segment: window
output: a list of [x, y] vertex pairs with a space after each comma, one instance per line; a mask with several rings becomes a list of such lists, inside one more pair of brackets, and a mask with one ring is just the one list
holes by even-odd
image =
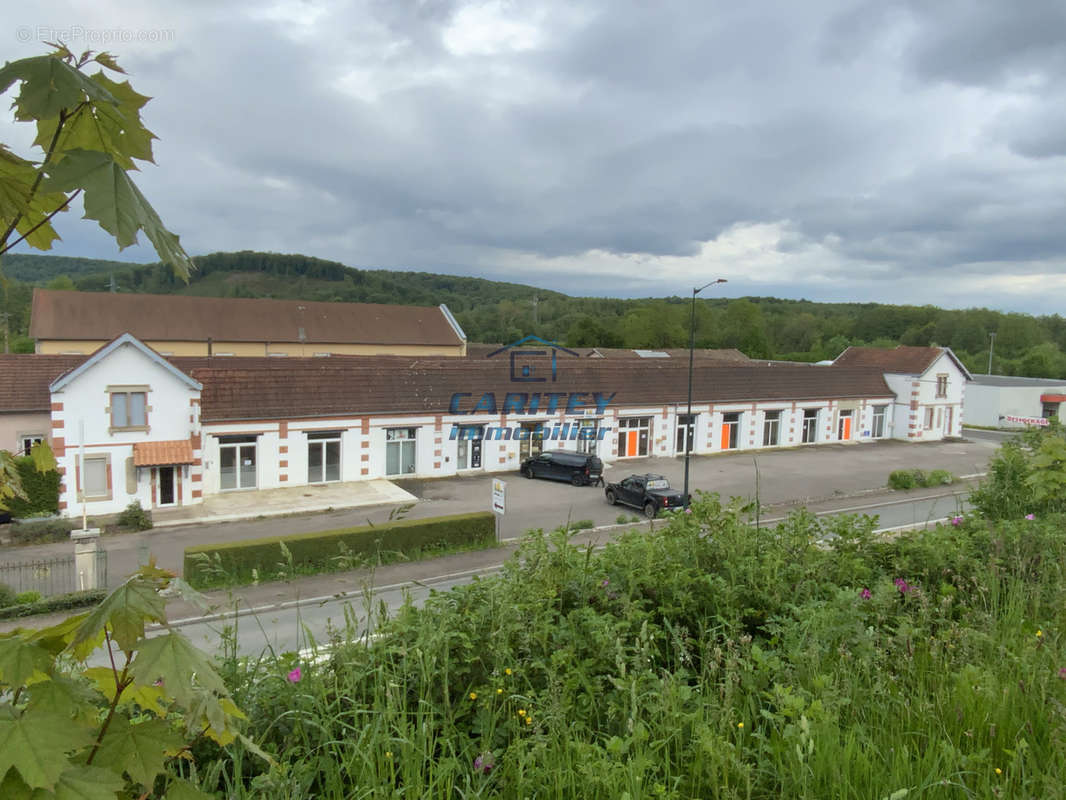
[[308, 446], [308, 483], [336, 482], [340, 480], [340, 466], [341, 432], [336, 431], [307, 432]]
[[17, 439], [17, 447], [18, 451], [15, 455], [28, 455], [33, 446], [43, 441], [45, 436], [37, 434], [20, 434]]
[[873, 407], [872, 424], [872, 428], [871, 433], [873, 438], [883, 438], [885, 434], [885, 423], [887, 406], [882, 405]]
[[947, 397], [948, 378], [948, 374], [938, 374], [936, 378], [936, 398], [943, 398]]
[[109, 470], [109, 456], [93, 456], [84, 458], [82, 465], [82, 491], [84, 499], [88, 501], [106, 499], [111, 499], [111, 484]]
[[1057, 417], [1059, 408], [1059, 403], [1042, 403], [1042, 417], [1049, 419]]
[[802, 443], [812, 443], [817, 441], [818, 409], [804, 409], [802, 433]]
[[110, 405], [111, 429], [142, 429], [147, 427], [146, 390], [110, 390]]
[[257, 482], [257, 436], [238, 436], [220, 437], [219, 442], [220, 488], [224, 490], [256, 488]]
[[933, 426], [934, 416], [934, 408], [926, 408], [925, 412], [924, 423], [924, 430], [932, 430]]
[[676, 445], [676, 454], [682, 454], [695, 451], [695, 421], [696, 415], [679, 414], [677, 420]]
[[775, 446], [779, 443], [780, 411], [766, 411], [764, 419], [763, 446]]
[[416, 471], [416, 436], [417, 428], [391, 428], [386, 430], [386, 475], [398, 475], [411, 474]]

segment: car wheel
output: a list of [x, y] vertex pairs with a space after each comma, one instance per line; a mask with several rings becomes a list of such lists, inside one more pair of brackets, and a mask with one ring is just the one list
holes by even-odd
[[656, 517], [657, 512], [657, 508], [655, 504], [651, 502], [647, 502], [644, 507], [644, 513], [647, 518], [652, 519]]
[[605, 494], [607, 503], [610, 505], [616, 505], [616, 498], [615, 494], [613, 490], [607, 490]]
[[522, 474], [528, 479], [534, 478], [534, 473], [531, 467], [527, 466], [522, 468]]
[[577, 486], [581, 486], [584, 482], [583, 478], [579, 473], [574, 473], [571, 477], [571, 484], [576, 487]]

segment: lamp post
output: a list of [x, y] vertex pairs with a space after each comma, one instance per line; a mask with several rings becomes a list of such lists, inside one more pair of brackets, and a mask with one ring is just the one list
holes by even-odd
[[994, 343], [996, 335], [996, 332], [990, 332], [990, 345], [989, 356], [988, 369], [987, 374], [991, 375], [992, 370], [993, 358]]
[[700, 287], [692, 289], [690, 328], [690, 354], [688, 376], [688, 389], [685, 440], [683, 501], [686, 510], [690, 505], [689, 487], [691, 440], [695, 430], [692, 412], [692, 398], [694, 359], [696, 298], [699, 293], [710, 286], [728, 282], [723, 278], [719, 278]]

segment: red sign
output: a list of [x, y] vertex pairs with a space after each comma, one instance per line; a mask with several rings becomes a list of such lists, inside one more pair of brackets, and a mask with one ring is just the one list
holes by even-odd
[[1009, 422], [1021, 423], [1027, 425], [1046, 426], [1050, 425], [1048, 419], [1041, 417], [1025, 417], [1010, 415], [1006, 415], [1005, 420]]

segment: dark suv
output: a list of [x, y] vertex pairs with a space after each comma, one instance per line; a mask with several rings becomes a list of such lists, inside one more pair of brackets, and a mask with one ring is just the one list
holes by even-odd
[[602, 478], [603, 464], [599, 458], [593, 455], [568, 451], [553, 450], [543, 452], [536, 456], [529, 457], [522, 462], [520, 473], [528, 478], [545, 478], [568, 481], [575, 486], [588, 485], [598, 481]]

